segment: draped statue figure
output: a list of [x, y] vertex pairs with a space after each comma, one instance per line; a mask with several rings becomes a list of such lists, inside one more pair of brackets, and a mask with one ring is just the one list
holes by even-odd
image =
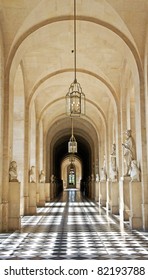
[[124, 160], [125, 168], [125, 172], [124, 176], [130, 176], [131, 170], [131, 163], [134, 158], [135, 154], [135, 150], [134, 143], [133, 139], [131, 135], [131, 130], [126, 130], [126, 138], [124, 143], [122, 143], [123, 149]]

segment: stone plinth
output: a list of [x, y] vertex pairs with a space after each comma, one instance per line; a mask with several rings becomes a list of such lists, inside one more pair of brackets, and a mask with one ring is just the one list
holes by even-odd
[[38, 202], [37, 206], [41, 206], [44, 207], [45, 205], [45, 184], [43, 183], [38, 183], [39, 198], [39, 202]]
[[48, 201], [46, 202], [50, 201], [50, 183], [46, 183], [44, 184], [45, 190], [45, 201]]
[[29, 183], [28, 186], [29, 200], [29, 204], [28, 211], [30, 215], [36, 214], [36, 210], [37, 202], [36, 203], [37, 199], [37, 184], [35, 183]]
[[105, 181], [100, 181], [99, 184], [99, 202], [101, 206], [105, 207], [106, 206], [107, 198], [107, 182]]
[[95, 182], [95, 201], [99, 201], [99, 182]]
[[21, 227], [20, 207], [20, 183], [18, 182], [9, 182], [9, 190], [8, 207], [8, 230], [10, 231], [19, 230]]
[[119, 214], [119, 183], [116, 181], [113, 182], [112, 180], [110, 183], [110, 205], [111, 213], [117, 215]]
[[50, 184], [50, 200], [53, 200], [54, 198], [54, 185], [55, 185], [52, 181]]
[[107, 195], [106, 193], [107, 199], [106, 206], [108, 212], [110, 210], [111, 204], [111, 195], [110, 191], [111, 189], [110, 185], [110, 181], [108, 178], [106, 185]]
[[123, 216], [123, 220], [125, 221], [129, 221], [130, 213], [130, 198], [129, 183], [131, 180], [131, 178], [129, 177], [121, 177], [119, 183], [119, 198], [120, 216]]
[[130, 217], [130, 225], [132, 229], [142, 229], [142, 189], [141, 182], [131, 182], [129, 183], [130, 193], [130, 208], [131, 212]]

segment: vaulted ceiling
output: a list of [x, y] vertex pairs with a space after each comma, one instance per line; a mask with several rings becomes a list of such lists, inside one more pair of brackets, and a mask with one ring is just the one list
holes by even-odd
[[[6, 75], [11, 79], [12, 85], [16, 75], [19, 77], [18, 65], [22, 69], [24, 84], [24, 89], [26, 104], [31, 104], [34, 100], [36, 115], [38, 121], [43, 120], [45, 132], [57, 121], [65, 117], [65, 96], [74, 77], [73, 72], [73, 15], [73, 0], [12, 0], [0, 0], [0, 12], [1, 28], [3, 36]], [[147, 26], [148, 4], [148, 0], [76, 0], [77, 8], [77, 78], [81, 85], [86, 97], [86, 116], [84, 117], [99, 133], [108, 121], [110, 111], [116, 114], [119, 109], [120, 91], [120, 83], [123, 72], [126, 66], [126, 71], [134, 77], [135, 71], [142, 69], [143, 65], [144, 38]], [[14, 93], [19, 95], [19, 86], [18, 92]]]

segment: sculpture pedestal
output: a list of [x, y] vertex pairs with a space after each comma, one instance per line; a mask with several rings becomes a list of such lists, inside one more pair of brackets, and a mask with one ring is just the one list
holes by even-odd
[[36, 214], [36, 210], [37, 202], [36, 203], [37, 199], [37, 184], [35, 183], [29, 183], [28, 186], [29, 200], [29, 204], [28, 211], [30, 215]]
[[111, 182], [109, 178], [107, 181], [106, 187], [107, 191], [106, 197], [107, 195], [107, 200], [106, 204], [107, 212], [110, 210], [111, 206], [111, 188], [110, 184]]
[[43, 183], [38, 183], [39, 197], [39, 201], [37, 205], [37, 206], [41, 206], [44, 207], [45, 205], [45, 184]]
[[130, 219], [130, 225], [132, 229], [142, 229], [142, 189], [141, 182], [131, 182], [129, 183], [130, 193], [130, 208], [131, 212]]
[[44, 184], [45, 188], [45, 201], [48, 201], [46, 202], [50, 201], [50, 183], [46, 183]]
[[50, 199], [53, 200], [54, 198], [54, 183], [52, 181], [50, 184]]
[[95, 201], [99, 201], [99, 182], [95, 182]]
[[116, 180], [116, 182], [112, 182], [111, 180], [110, 185], [110, 205], [111, 213], [117, 215], [119, 214], [119, 184]]
[[99, 204], [104, 207], [105, 205], [106, 207], [107, 197], [107, 187], [106, 186], [107, 182], [106, 181], [102, 181], [102, 183], [100, 180], [99, 185]]
[[8, 229], [9, 231], [20, 230], [21, 226], [20, 209], [20, 183], [18, 182], [9, 182], [9, 188], [8, 205]]
[[119, 183], [119, 197], [120, 211], [120, 215], [123, 216], [123, 220], [125, 221], [129, 221], [130, 213], [130, 200], [129, 187], [129, 183], [131, 180], [131, 178], [129, 177], [121, 177]]

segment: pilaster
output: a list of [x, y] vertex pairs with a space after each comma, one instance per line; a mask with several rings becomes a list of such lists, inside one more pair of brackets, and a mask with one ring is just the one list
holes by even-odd
[[28, 184], [29, 190], [28, 188], [29, 196], [29, 204], [28, 211], [30, 215], [36, 214], [37, 202], [37, 194], [36, 196], [37, 190], [37, 184], [35, 183], [30, 183]]
[[106, 207], [107, 197], [107, 182], [105, 181], [100, 181], [99, 184], [99, 204], [104, 207]]
[[119, 183], [119, 200], [120, 216], [124, 215], [123, 216], [123, 220], [126, 221], [130, 220], [129, 219], [130, 213], [130, 200], [129, 187], [129, 183], [131, 179], [130, 177], [121, 177]]

